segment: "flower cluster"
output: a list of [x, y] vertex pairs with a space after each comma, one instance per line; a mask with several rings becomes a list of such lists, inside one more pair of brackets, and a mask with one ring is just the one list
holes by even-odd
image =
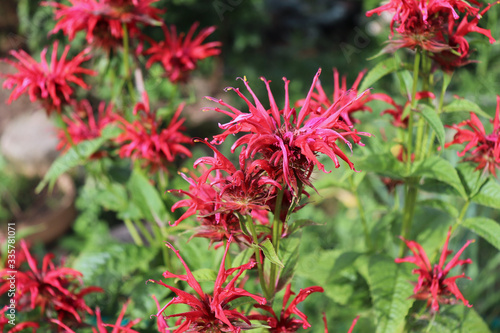
[[77, 32], [82, 31], [86, 32], [86, 39], [89, 44], [93, 44], [108, 50], [123, 45], [124, 27], [126, 27], [129, 36], [136, 39], [141, 33], [138, 25], [157, 25], [160, 18], [158, 15], [163, 12], [151, 5], [159, 0], [69, 0], [70, 5], [49, 1], [42, 4], [55, 8], [55, 19], [58, 21], [51, 33], [55, 33], [61, 31], [72, 40], [75, 36]]
[[[158, 327], [166, 327], [165, 319], [176, 317], [180, 318], [176, 321], [177, 328], [173, 333], [179, 333], [187, 331], [198, 332], [239, 332], [243, 329], [247, 329], [251, 328], [250, 318], [243, 313], [231, 308], [230, 302], [234, 301], [242, 297], [250, 297], [263, 306], [266, 302], [265, 298], [252, 294], [245, 290], [236, 286], [237, 281], [245, 271], [254, 267], [255, 262], [251, 261], [243, 265], [227, 269], [225, 267], [226, 257], [232, 240], [231, 237], [228, 241], [220, 267], [214, 286], [213, 293], [209, 294], [205, 293], [189, 268], [176, 249], [171, 245], [167, 243], [168, 247], [173, 250], [181, 262], [185, 269], [187, 275], [177, 275], [167, 271], [163, 273], [164, 278], [173, 278], [185, 281], [197, 294], [193, 295], [160, 281], [150, 280], [148, 281], [159, 284], [167, 288], [177, 295], [158, 311], [156, 317], [163, 316], [163, 312], [170, 306], [174, 304], [187, 304], [190, 308], [189, 312], [165, 316], [162, 321], [159, 321]], [[227, 279], [234, 274], [235, 274], [228, 283], [224, 286]]]
[[69, 45], [65, 47], [61, 58], [57, 59], [58, 42], [56, 40], [53, 45], [50, 65], [47, 61], [46, 56], [48, 50], [45, 48], [41, 53], [41, 63], [36, 62], [32, 57], [22, 50], [18, 51], [14, 50], [10, 51], [11, 55], [16, 58], [19, 62], [15, 62], [9, 59], [3, 59], [3, 61], [16, 68], [19, 72], [12, 74], [4, 74], [7, 78], [3, 84], [3, 88], [11, 89], [14, 88], [7, 102], [8, 104], [20, 97], [23, 93], [27, 91], [32, 102], [39, 100], [45, 108], [48, 114], [55, 110], [61, 113], [61, 107], [66, 104], [70, 103], [73, 99], [74, 91], [70, 84], [72, 83], [84, 89], [89, 89], [89, 87], [82, 79], [82, 74], [91, 75], [96, 75], [97, 72], [81, 67], [82, 63], [90, 59], [89, 53], [90, 49], [85, 49], [72, 59], [68, 61], [66, 58], [70, 49]]
[[433, 59], [438, 62], [445, 71], [451, 71], [470, 62], [469, 57], [469, 44], [465, 37], [471, 32], [476, 32], [488, 37], [491, 44], [495, 42], [490, 31], [477, 26], [482, 15], [491, 8], [492, 3], [481, 10], [479, 2], [473, 1], [468, 2], [459, 0], [431, 0], [427, 1], [413, 0], [404, 1], [398, 0], [391, 0], [386, 4], [367, 12], [367, 16], [387, 12], [394, 13], [391, 23], [391, 32], [397, 31], [398, 37], [392, 40], [385, 51], [390, 52], [400, 48], [420, 49], [429, 51]]
[[[413, 270], [413, 274], [419, 274], [418, 282], [415, 285], [413, 298], [420, 300], [426, 300], [428, 305], [434, 311], [439, 311], [439, 304], [454, 304], [460, 299], [466, 306], [471, 307], [468, 301], [462, 295], [456, 284], [457, 278], [467, 278], [464, 273], [458, 276], [448, 277], [447, 276], [451, 269], [457, 266], [472, 263], [471, 259], [459, 260], [460, 256], [465, 249], [474, 240], [469, 240], [455, 255], [445, 266], [446, 258], [453, 252], [448, 249], [448, 244], [451, 233], [451, 226], [441, 253], [439, 264], [432, 266], [427, 255], [421, 245], [414, 241], [409, 241], [403, 238], [406, 244], [413, 254], [413, 256], [395, 259], [396, 263], [408, 262], [416, 265], [420, 268]], [[456, 299], [451, 298], [453, 295]]]
[[[486, 134], [484, 126], [474, 113], [470, 113], [470, 119], [453, 126], [446, 126], [457, 131], [452, 142], [445, 143], [445, 147], [449, 147], [450, 145], [467, 143], [463, 151], [457, 153], [461, 157], [470, 151], [470, 156], [466, 157], [464, 161], [471, 161], [477, 164], [476, 170], [483, 170], [483, 172], [488, 172], [496, 177], [496, 169], [500, 167], [500, 96], [497, 96], [497, 105], [495, 117], [492, 121], [493, 127], [492, 133]], [[469, 127], [470, 129], [462, 128]]]

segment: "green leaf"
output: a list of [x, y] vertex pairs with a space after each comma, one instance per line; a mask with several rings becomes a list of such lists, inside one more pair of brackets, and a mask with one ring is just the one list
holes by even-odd
[[59, 177], [59, 176], [73, 168], [86, 162], [92, 154], [93, 154], [107, 141], [112, 138], [117, 136], [121, 131], [120, 129], [111, 125], [109, 125], [103, 129], [99, 138], [83, 141], [76, 145], [71, 147], [64, 155], [58, 157], [53, 163], [36, 189], [37, 194], [48, 184], [51, 189]]
[[443, 112], [472, 112], [478, 115], [480, 115], [486, 118], [491, 119], [491, 116], [485, 112], [475, 103], [471, 101], [464, 99], [457, 99], [452, 102], [443, 108]]
[[285, 287], [289, 283], [292, 278], [294, 274], [295, 270], [299, 257], [299, 250], [301, 242], [301, 233], [297, 233], [292, 236], [285, 238], [280, 242], [280, 251], [284, 267], [280, 273], [279, 279], [277, 285], [277, 289], [278, 291]]
[[377, 324], [377, 328], [376, 332], [389, 333], [402, 332], [405, 325], [405, 318], [415, 299], [408, 299], [413, 293], [413, 285], [407, 281], [411, 280], [409, 268], [396, 264], [393, 259], [387, 256], [379, 255], [374, 255], [369, 259], [368, 274], [368, 281], [372, 298]]
[[158, 191], [156, 188], [152, 186], [148, 179], [140, 169], [135, 168], [132, 173], [127, 186], [130, 192], [133, 201], [138, 207], [144, 215], [145, 218], [150, 221], [163, 222], [168, 221], [169, 215]]
[[456, 168], [460, 178], [467, 193], [470, 198], [474, 197], [485, 183], [488, 179], [487, 177], [483, 176], [483, 174], [475, 169], [475, 166], [471, 163], [460, 163]]
[[443, 200], [437, 199], [427, 199], [425, 200], [419, 201], [418, 206], [428, 206], [434, 208], [439, 209], [447, 213], [451, 216], [454, 217], [458, 217], [459, 215], [458, 208], [457, 210], [456, 206], [450, 203]]
[[491, 332], [488, 326], [481, 317], [473, 308], [469, 308], [462, 305], [450, 305], [446, 306], [443, 306], [431, 327], [430, 332], [433, 333], [489, 333]]
[[424, 160], [415, 163], [412, 168], [412, 176], [423, 176], [431, 178], [436, 179], [449, 185], [456, 189], [459, 194], [466, 199], [467, 195], [460, 179], [457, 172], [453, 166], [446, 160], [440, 157], [436, 156], [432, 156]]
[[247, 263], [251, 260], [250, 259], [254, 253], [254, 251], [250, 248], [246, 248], [245, 250], [239, 253], [238, 254], [233, 260], [232, 263], [232, 267], [238, 267]]
[[489, 178], [486, 182], [480, 189], [478, 193], [472, 198], [472, 201], [482, 205], [498, 209], [500, 209], [500, 184], [493, 178]]
[[284, 269], [284, 265], [279, 258], [273, 246], [273, 245], [269, 239], [264, 240], [260, 245], [257, 245], [262, 249], [263, 253], [268, 260], [274, 264]]
[[192, 272], [192, 273], [196, 280], [200, 282], [203, 281], [215, 281], [217, 277], [217, 273], [215, 270], [207, 268], [202, 268]]
[[472, 217], [474, 218], [469, 218], [463, 221], [462, 225], [467, 228], [474, 232], [483, 238], [500, 251], [500, 224], [494, 220], [484, 217]]
[[369, 171], [388, 176], [395, 178], [404, 178], [406, 174], [405, 170], [404, 165], [393, 156], [393, 154], [389, 152], [383, 153], [376, 153], [365, 156], [361, 159], [357, 160], [355, 164], [357, 169], [363, 171]]
[[441, 145], [441, 149], [444, 149], [445, 139], [445, 130], [443, 125], [435, 109], [427, 105], [423, 105], [423, 107], [420, 113], [425, 119], [429, 124], [435, 132], [438, 139]]
[[388, 74], [397, 70], [399, 66], [394, 58], [389, 58], [379, 63], [372, 69], [368, 72], [363, 81], [358, 91], [364, 91], [372, 86], [376, 82], [384, 76]]
[[246, 297], [241, 297], [234, 300], [229, 303], [229, 309], [234, 309], [240, 307], [244, 305], [255, 304], [259, 303], [251, 297], [247, 297], [245, 296]]
[[319, 225], [318, 224], [311, 220], [307, 219], [300, 219], [288, 224], [287, 228], [286, 229], [286, 234], [288, 235], [292, 235], [297, 231], [307, 226], [315, 225]]

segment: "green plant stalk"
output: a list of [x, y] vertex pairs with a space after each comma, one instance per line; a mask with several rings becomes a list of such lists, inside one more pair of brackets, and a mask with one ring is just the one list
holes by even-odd
[[123, 38], [123, 62], [125, 73], [125, 81], [127, 85], [131, 99], [134, 101], [136, 100], [135, 95], [135, 93], [131, 78], [129, 60], [129, 44], [128, 31], [127, 27], [125, 23], [122, 24]]
[[268, 289], [265, 282], [264, 275], [263, 266], [261, 261], [260, 250], [254, 223], [251, 216], [247, 214], [247, 223], [244, 223], [249, 226], [253, 241], [253, 246], [255, 254], [257, 265], [260, 284], [266, 299], [270, 299], [272, 295], [271, 294]]
[[[154, 222], [150, 225], [152, 225], [152, 230], [155, 237], [156, 244], [163, 244], [165, 241], [160, 228], [156, 223], [157, 222]], [[171, 271], [173, 270], [170, 258], [169, 252], [166, 246], [161, 246], [164, 263], [167, 270]]]
[[354, 184], [353, 178], [351, 173], [348, 178], [351, 187], [351, 191], [355, 196], [359, 214], [362, 223], [366, 246], [367, 246], [370, 251], [373, 247], [368, 228], [368, 225], [365, 212], [358, 193], [357, 189]]
[[[405, 200], [403, 215], [403, 221], [401, 234], [403, 238], [407, 239], [411, 228], [411, 222], [412, 222], [415, 209], [416, 202], [418, 195], [418, 191], [417, 184], [419, 180], [419, 177], [413, 177], [409, 179], [407, 186], [407, 192]], [[400, 248], [399, 256], [403, 257], [406, 250], [406, 246], [404, 241], [401, 241]]]
[[135, 225], [144, 236], [147, 240], [150, 245], [150, 246], [154, 246], [155, 242], [154, 243], [154, 239], [151, 234], [147, 229], [142, 222], [143, 221], [133, 221]]
[[126, 226], [136, 245], [141, 246], [143, 246], [143, 244], [142, 240], [133, 223], [130, 219], [124, 219], [124, 222]]
[[[437, 112], [438, 116], [442, 113], [444, 101], [444, 97], [446, 93], [449, 84], [443, 77], [443, 85], [442, 83], [440, 98], [439, 97]], [[425, 155], [429, 156], [431, 155], [433, 151], [434, 143], [436, 137], [436, 133], [433, 131], [430, 137], [427, 150], [427, 154]]]
[[[284, 189], [279, 190], [277, 198], [276, 203], [272, 228], [272, 243], [276, 252], [279, 257], [279, 245], [281, 237], [281, 232], [283, 227], [283, 223], [280, 218], [283, 198], [284, 196]], [[271, 303], [274, 298], [275, 291], [275, 287], [277, 275], [277, 271], [278, 267], [274, 264], [271, 264], [271, 269], [269, 283], [269, 292], [272, 296]]]
[[[423, 151], [425, 144], [425, 139], [428, 135], [428, 127], [426, 122], [424, 118], [420, 115], [419, 117], [416, 141], [415, 154], [415, 160], [420, 161], [424, 155]], [[423, 84], [423, 91], [428, 91], [430, 88], [431, 82], [431, 60], [426, 53], [423, 53], [422, 60]]]
[[417, 106], [416, 95], [418, 83], [419, 72], [420, 64], [420, 60], [421, 56], [420, 51], [417, 51], [415, 55], [414, 65], [413, 72], [412, 97], [410, 108], [407, 142], [407, 160], [406, 164], [408, 173], [410, 172], [411, 166], [411, 154], [413, 150], [413, 129], [414, 121], [413, 117], [414, 110]]

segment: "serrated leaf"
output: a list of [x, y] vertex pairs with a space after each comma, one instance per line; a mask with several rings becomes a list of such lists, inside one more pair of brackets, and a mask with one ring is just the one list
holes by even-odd
[[474, 309], [459, 305], [453, 305], [449, 306], [445, 306], [436, 318], [434, 323], [433, 323], [429, 332], [436, 333], [489, 333], [491, 332], [488, 326], [481, 317], [477, 313]]
[[394, 58], [389, 58], [379, 63], [372, 69], [368, 72], [363, 81], [358, 91], [364, 91], [372, 86], [376, 82], [384, 76], [388, 74], [397, 70], [399, 66]]
[[489, 178], [484, 177], [482, 173], [476, 170], [472, 163], [460, 163], [456, 168], [460, 178], [467, 193], [470, 198], [474, 197]]
[[472, 112], [478, 115], [480, 115], [486, 118], [491, 119], [491, 116], [485, 112], [475, 103], [471, 101], [464, 99], [457, 99], [447, 105], [443, 108], [443, 112]]
[[426, 199], [428, 200], [423, 200], [418, 202], [418, 206], [428, 206], [434, 208], [439, 209], [447, 213], [451, 216], [454, 217], [458, 217], [459, 213], [458, 210], [455, 205], [452, 204], [443, 200], [437, 199]]
[[441, 149], [444, 149], [445, 139], [445, 130], [443, 124], [441, 120], [436, 112], [436, 110], [427, 105], [423, 105], [423, 107], [420, 112], [420, 113], [425, 119], [429, 124], [436, 134], [436, 136], [438, 139], [441, 145]]
[[286, 233], [288, 235], [292, 235], [297, 231], [307, 226], [315, 225], [319, 225], [318, 224], [311, 220], [307, 219], [300, 219], [302, 220], [297, 220], [291, 223], [287, 226]]
[[273, 245], [269, 239], [266, 239], [266, 240], [259, 244], [258, 246], [262, 249], [263, 253], [268, 260], [274, 264], [282, 268], [284, 267], [284, 265], [279, 258], [273, 246]]
[[330, 276], [333, 276], [339, 273], [346, 268], [352, 266], [361, 254], [361, 253], [349, 251], [345, 251], [347, 252], [342, 252], [337, 258], [331, 270]]
[[148, 179], [141, 170], [135, 168], [127, 184], [129, 190], [133, 201], [141, 211], [146, 219], [150, 221], [165, 222], [168, 220], [169, 215], [157, 189], [152, 186]]
[[376, 332], [387, 333], [394, 333], [403, 331], [405, 324], [405, 318], [415, 299], [408, 299], [413, 293], [413, 285], [407, 281], [411, 280], [410, 275], [410, 271], [406, 267], [396, 264], [393, 259], [387, 256], [379, 255], [374, 255], [369, 259], [368, 274], [368, 282], [372, 298], [377, 324], [377, 328]]
[[462, 225], [467, 228], [474, 232], [483, 238], [500, 251], [500, 224], [494, 220], [484, 217], [472, 217], [474, 218], [469, 218], [463, 221]]
[[449, 185], [453, 187], [462, 197], [466, 198], [467, 195], [460, 179], [457, 172], [453, 166], [446, 160], [440, 157], [436, 156], [432, 156], [424, 160], [416, 163], [412, 167], [412, 176], [422, 176], [431, 178], [436, 179]]
[[202, 268], [192, 272], [192, 273], [196, 280], [200, 282], [203, 281], [215, 281], [217, 277], [217, 273], [215, 270], [207, 268]]
[[76, 145], [71, 147], [64, 155], [58, 157], [53, 163], [36, 189], [37, 194], [48, 184], [51, 189], [59, 177], [59, 176], [73, 168], [86, 162], [92, 154], [93, 154], [107, 141], [112, 138], [117, 136], [121, 131], [120, 129], [111, 125], [109, 125], [101, 131], [101, 136], [95, 139], [83, 141]]
[[493, 178], [489, 178], [485, 183], [480, 189], [478, 193], [472, 198], [472, 201], [482, 205], [498, 209], [500, 209], [500, 184]]

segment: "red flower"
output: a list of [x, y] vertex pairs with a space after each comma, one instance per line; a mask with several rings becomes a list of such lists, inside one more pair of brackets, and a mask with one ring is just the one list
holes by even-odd
[[[30, 269], [29, 271], [17, 271], [16, 278], [16, 293], [14, 296], [18, 309], [21, 310], [27, 306], [34, 310], [39, 305], [41, 309], [41, 313], [46, 313], [46, 307], [56, 311], [60, 320], [68, 316], [80, 323], [81, 319], [80, 313], [85, 312], [92, 314], [91, 310], [85, 303], [83, 298], [86, 294], [94, 292], [102, 292], [102, 288], [94, 287], [83, 288], [77, 293], [76, 289], [82, 286], [81, 277], [81, 273], [70, 268], [62, 267], [56, 267], [52, 262], [54, 255], [48, 253], [43, 260], [42, 269], [39, 270], [37, 261], [33, 258], [29, 252], [25, 242], [21, 239], [21, 246]], [[5, 282], [0, 287], [0, 295], [9, 290], [10, 280], [4, 279]], [[10, 277], [9, 270], [4, 269], [0, 271], [0, 277]]]
[[[13, 333], [19, 332], [23, 330], [28, 328], [32, 328], [32, 333], [35, 333], [38, 328], [39, 328], [39, 324], [34, 322], [26, 322], [22, 323], [18, 322], [17, 318], [14, 320], [15, 324], [15, 326], [8, 322], [12, 320], [12, 319], [5, 317], [11, 313], [8, 313], [9, 308], [10, 307], [6, 306], [1, 310], [0, 311], [0, 332]], [[7, 327], [8, 331], [5, 331], [6, 326]], [[11, 314], [15, 315], [15, 312]], [[12, 327], [9, 329], [8, 328], [10, 327]]]
[[89, 87], [81, 78], [81, 74], [96, 75], [97, 73], [93, 71], [79, 66], [84, 62], [91, 58], [87, 55], [90, 50], [88, 48], [81, 52], [75, 57], [67, 62], [66, 58], [71, 46], [66, 46], [60, 59], [57, 59], [58, 40], [53, 45], [51, 60], [49, 65], [46, 59], [47, 47], [41, 53], [41, 63], [36, 62], [32, 57], [22, 50], [18, 51], [13, 50], [9, 53], [20, 62], [17, 63], [8, 59], [2, 59], [17, 69], [19, 73], [3, 75], [7, 77], [3, 84], [3, 88], [11, 89], [16, 86], [12, 92], [7, 102], [9, 104], [26, 91], [28, 92], [31, 102], [38, 100], [42, 103], [49, 115], [54, 110], [61, 111], [61, 106], [68, 103], [72, 100], [73, 90], [69, 83], [73, 83], [84, 89], [89, 89]]
[[[470, 113], [470, 120], [465, 120], [457, 125], [447, 126], [458, 131], [455, 135], [453, 141], [445, 144], [446, 148], [454, 144], [462, 144], [468, 142], [463, 151], [457, 153], [459, 157], [464, 156], [466, 152], [470, 152], [471, 156], [465, 158], [464, 161], [471, 161], [478, 164], [476, 170], [482, 169], [484, 172], [488, 172], [496, 176], [496, 169], [500, 167], [500, 96], [497, 96], [497, 105], [495, 117], [493, 121], [493, 132], [487, 135], [482, 123], [474, 113]], [[467, 126], [471, 129], [460, 128]]]
[[[225, 269], [225, 261], [230, 244], [232, 240], [229, 238], [215, 283], [212, 295], [206, 294], [203, 290], [182, 258], [179, 253], [172, 245], [167, 243], [167, 246], [174, 251], [180, 260], [186, 271], [187, 275], [177, 275], [167, 271], [162, 274], [166, 278], [173, 278], [188, 282], [189, 286], [195, 290], [197, 297], [167, 284], [161, 281], [148, 280], [164, 286], [176, 294], [176, 296], [162, 308], [161, 308], [155, 316], [161, 316], [164, 311], [172, 304], [188, 304], [191, 309], [187, 312], [166, 316], [165, 318], [179, 317], [178, 326], [174, 333], [179, 333], [188, 331], [205, 332], [239, 332], [243, 329], [248, 329], [252, 327], [249, 318], [242, 313], [230, 308], [230, 302], [243, 297], [250, 297], [261, 304], [265, 304], [266, 300], [262, 297], [255, 295], [235, 286], [236, 282], [245, 270], [251, 269], [255, 264], [254, 260], [248, 263], [235, 268]], [[237, 272], [233, 278], [223, 287], [226, 279], [236, 272]]]
[[199, 35], [193, 38], [195, 31], [200, 23], [194, 23], [191, 27], [187, 35], [181, 34], [177, 36], [176, 28], [173, 24], [170, 29], [165, 25], [162, 26], [164, 32], [165, 40], [158, 42], [150, 40], [151, 47], [143, 53], [150, 56], [145, 66], [149, 68], [153, 63], [157, 62], [161, 63], [170, 81], [175, 82], [179, 81], [184, 82], [188, 79], [189, 73], [195, 69], [198, 61], [212, 56], [220, 54], [221, 42], [211, 42], [202, 44], [207, 37], [215, 31], [216, 27], [214, 26], [202, 29]]
[[74, 111], [69, 117], [63, 114], [63, 120], [66, 124], [68, 134], [72, 142], [68, 142], [66, 131], [62, 129], [58, 132], [59, 143], [56, 149], [66, 151], [72, 146], [86, 140], [89, 140], [100, 137], [102, 128], [113, 122], [113, 113], [111, 104], [110, 103], [106, 109], [105, 102], [99, 103], [98, 116], [96, 120], [92, 107], [87, 100], [84, 100], [75, 105]]
[[176, 155], [183, 154], [191, 158], [191, 152], [182, 144], [191, 144], [191, 139], [180, 132], [185, 129], [182, 125], [185, 119], [178, 119], [183, 108], [184, 104], [180, 105], [170, 122], [166, 128], [161, 128], [162, 123], [155, 113], [150, 111], [149, 99], [147, 93], [143, 92], [143, 102], [139, 102], [134, 109], [134, 114], [140, 113], [140, 120], [136, 120], [131, 123], [120, 116], [115, 115], [119, 125], [125, 132], [116, 138], [116, 142], [122, 145], [119, 151], [120, 158], [128, 157], [143, 160], [145, 165], [151, 166], [153, 172], [158, 169], [165, 169], [165, 161], [170, 163], [174, 161]]
[[[457, 278], [467, 278], [464, 272], [460, 275], [451, 277], [446, 277], [451, 269], [457, 266], [472, 263], [471, 259], [459, 260], [459, 257], [468, 245], [475, 240], [470, 240], [463, 246], [449, 262], [444, 266], [446, 258], [453, 252], [447, 248], [451, 232], [451, 227], [450, 227], [438, 264], [432, 267], [428, 258], [422, 246], [414, 241], [409, 241], [401, 237], [410, 249], [414, 255], [403, 258], [394, 259], [396, 263], [408, 262], [416, 265], [420, 268], [413, 270], [413, 274], [419, 274], [418, 282], [415, 285], [413, 298], [420, 300], [427, 300], [427, 305], [431, 307], [433, 311], [439, 311], [439, 304], [455, 304], [460, 299], [466, 306], [471, 307], [468, 301], [462, 295], [456, 284]], [[453, 295], [456, 299], [449, 298]]]
[[270, 90], [269, 81], [262, 79], [267, 87], [270, 105], [270, 110], [264, 107], [250, 88], [246, 79], [242, 80], [253, 98], [255, 106], [236, 88], [227, 88], [235, 91], [245, 102], [249, 109], [250, 113], [244, 113], [222, 101], [207, 96], [207, 98], [229, 109], [207, 108], [230, 116], [233, 121], [219, 126], [226, 131], [214, 137], [213, 142], [222, 143], [228, 135], [240, 133], [248, 133], [238, 139], [232, 147], [232, 151], [242, 145], [247, 145], [244, 153], [245, 158], [254, 157], [258, 152], [272, 166], [277, 168], [274, 177], [282, 177], [282, 181], [288, 185], [298, 195], [299, 182], [312, 187], [309, 178], [315, 166], [324, 171], [324, 165], [317, 159], [317, 154], [321, 153], [325, 154], [333, 160], [336, 167], [340, 166], [337, 156], [344, 160], [354, 170], [353, 164], [337, 145], [337, 139], [351, 147], [351, 143], [345, 137], [351, 137], [355, 143], [361, 143], [358, 134], [370, 135], [352, 130], [340, 117], [343, 112], [364, 95], [356, 96], [345, 94], [338, 101], [343, 107], [336, 109], [336, 103], [319, 114], [311, 102], [313, 90], [322, 70], [318, 70], [308, 94], [302, 104], [302, 108], [298, 113], [289, 101], [288, 92], [289, 81], [285, 79], [285, 105], [283, 109], [279, 109]]
[[[312, 94], [311, 102], [311, 108], [319, 114], [323, 113], [335, 103], [334, 111], [342, 109], [340, 117], [348, 126], [352, 126], [353, 122], [358, 123], [359, 121], [352, 118], [351, 114], [358, 111], [373, 111], [370, 107], [366, 106], [367, 103], [373, 100], [381, 100], [390, 104], [394, 104], [394, 101], [387, 94], [373, 94], [369, 91], [366, 91], [361, 98], [357, 99], [346, 107], [344, 103], [348, 103], [358, 95], [358, 87], [366, 71], [367, 70], [361, 71], [350, 89], [347, 89], [346, 80], [345, 76], [342, 77], [342, 82], [340, 85], [339, 71], [334, 67], [334, 90], [331, 102], [326, 94], [319, 79], [315, 85], [316, 92]], [[306, 99], [298, 100], [295, 105], [299, 107], [303, 105]], [[344, 94], [352, 97], [350, 98], [343, 98]]]
[[[477, 32], [488, 37], [491, 43], [495, 42], [489, 30], [478, 28], [477, 23], [482, 16], [493, 4], [488, 5], [484, 10], [480, 12], [480, 3], [476, 1], [448, 0], [431, 0], [427, 1], [411, 0], [406, 1], [392, 0], [389, 3], [367, 12], [367, 16], [389, 12], [395, 12], [390, 25], [392, 35], [395, 28], [400, 37], [392, 41], [385, 51], [392, 52], [400, 48], [421, 49], [429, 51], [431, 55], [445, 70], [450, 71], [457, 67], [468, 63], [469, 45], [464, 36], [470, 32]], [[461, 22], [457, 28], [455, 22], [460, 19], [460, 14], [464, 15]], [[468, 15], [474, 17], [470, 23], [467, 19]]]
[[[405, 129], [408, 127], [408, 122], [409, 118], [408, 115], [403, 117], [406, 107], [407, 109], [412, 101], [407, 101], [404, 105], [400, 105], [393, 101], [386, 100], [386, 102], [392, 105], [395, 109], [388, 109], [380, 113], [382, 114], [380, 115], [389, 114], [393, 117], [393, 123], [392, 121], [393, 126], [398, 127]], [[435, 95], [431, 92], [425, 91], [420, 91], [422, 92], [417, 92], [415, 96], [416, 100], [427, 99], [427, 98], [434, 99]]]
[[[357, 316], [353, 321], [349, 330], [347, 333], [352, 333], [352, 332], [360, 317], [361, 316]], [[328, 331], [326, 315], [327, 314], [323, 313], [323, 319], [325, 327], [325, 333], [326, 333], [330, 332]]]
[[[97, 323], [96, 328], [92, 328], [92, 333], [108, 333], [106, 327], [112, 327], [113, 329], [110, 333], [122, 333], [120, 332], [129, 333], [140, 333], [130, 328], [142, 320], [140, 318], [130, 321], [124, 326], [121, 324], [123, 320], [127, 307], [131, 301], [129, 300], [124, 304], [115, 324], [106, 324], [102, 321], [100, 309], [98, 307], [95, 312], [96, 314]], [[60, 320], [51, 320], [52, 322], [65, 329], [65, 332], [70, 333], [77, 333], [69, 327]]]
[[158, 25], [159, 15], [162, 11], [150, 5], [159, 0], [68, 0], [71, 5], [65, 5], [61, 3], [49, 1], [41, 4], [56, 8], [55, 15], [55, 19], [59, 20], [52, 31], [54, 33], [61, 31], [72, 40], [77, 32], [82, 31], [86, 31], [86, 39], [89, 44], [95, 44], [108, 50], [123, 45], [123, 30], [122, 25], [125, 24], [128, 31], [128, 35], [132, 38], [138, 37], [140, 34], [139, 24], [150, 25]]
[[[310, 287], [300, 290], [298, 294], [287, 307], [287, 304], [291, 295], [296, 295], [291, 290], [291, 284], [288, 284], [285, 293], [283, 301], [283, 306], [279, 318], [271, 307], [266, 305], [253, 305], [257, 308], [261, 308], [271, 315], [252, 315], [248, 318], [266, 322], [269, 327], [269, 333], [292, 333], [297, 331], [302, 326], [303, 330], [312, 327], [307, 320], [307, 316], [297, 308], [298, 303], [303, 302], [312, 292], [324, 292], [323, 288], [318, 286]], [[292, 317], [293, 314], [297, 315], [300, 319]]]

